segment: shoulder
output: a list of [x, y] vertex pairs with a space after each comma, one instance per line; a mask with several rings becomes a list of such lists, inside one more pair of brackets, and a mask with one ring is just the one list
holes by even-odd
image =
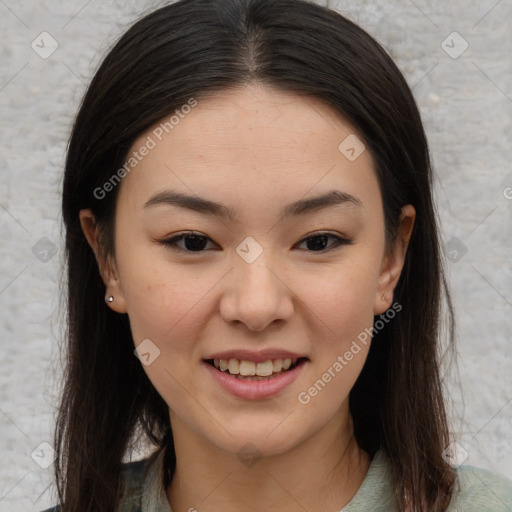
[[145, 472], [149, 458], [148, 458], [137, 461], [123, 464], [121, 475], [124, 485], [124, 491], [119, 508], [119, 512], [141, 512], [141, 503], [143, 491], [143, 487]]
[[451, 512], [456, 512], [469, 510], [493, 512], [508, 512], [512, 510], [512, 481], [500, 474], [483, 469], [471, 466], [461, 466], [457, 468], [458, 484], [453, 494], [449, 510]]
[[[146, 468], [151, 457], [148, 458], [137, 461], [127, 463], [123, 463], [121, 471], [121, 477], [124, 483], [124, 492], [117, 512], [141, 512], [141, 502]], [[52, 507], [41, 512], [61, 512], [60, 504]]]

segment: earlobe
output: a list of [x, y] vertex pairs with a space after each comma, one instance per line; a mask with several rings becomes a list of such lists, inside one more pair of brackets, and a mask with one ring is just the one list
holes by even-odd
[[391, 306], [393, 297], [393, 291], [392, 289], [390, 294], [383, 292], [377, 293], [374, 305], [374, 310], [373, 314], [376, 316], [383, 314]]
[[108, 306], [114, 311], [121, 313], [125, 313], [127, 312], [123, 294], [117, 295], [117, 298], [109, 293], [108, 294], [109, 290], [107, 290], [107, 294], [105, 297], [105, 301]]
[[405, 262], [405, 258], [412, 233], [416, 214], [414, 207], [411, 205], [405, 205], [402, 210], [397, 236], [390, 253], [387, 253], [384, 257], [379, 278], [374, 307], [374, 316], [382, 314], [392, 305], [394, 290], [398, 282]]
[[116, 290], [112, 291], [112, 287], [106, 290], [105, 302], [112, 310], [118, 313], [127, 313], [126, 305], [123, 294], [120, 290], [116, 291]]
[[82, 229], [86, 239], [94, 254], [96, 259], [100, 275], [106, 287], [105, 300], [108, 306], [115, 311], [119, 313], [126, 313], [126, 307], [116, 266], [110, 257], [104, 257], [100, 247], [98, 235], [98, 227], [94, 215], [90, 209], [84, 209], [79, 211], [79, 216]]

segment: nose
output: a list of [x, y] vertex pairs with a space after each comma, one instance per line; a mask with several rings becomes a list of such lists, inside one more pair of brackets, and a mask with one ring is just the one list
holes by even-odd
[[220, 305], [220, 315], [227, 323], [244, 323], [251, 331], [262, 331], [274, 322], [288, 320], [294, 314], [293, 298], [294, 294], [288, 285], [286, 273], [279, 265], [267, 258], [264, 251], [255, 262], [248, 263], [241, 258], [235, 259], [234, 267], [228, 275]]

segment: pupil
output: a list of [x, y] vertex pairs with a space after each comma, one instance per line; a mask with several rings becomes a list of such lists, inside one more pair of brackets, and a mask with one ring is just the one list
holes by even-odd
[[[196, 235], [187, 235], [185, 238], [185, 246], [187, 250], [194, 251], [200, 251], [204, 248], [206, 244], [206, 240], [205, 237], [200, 236]], [[192, 243], [189, 243], [190, 240], [192, 240]]]
[[330, 235], [318, 235], [316, 236], [311, 238], [308, 242], [308, 249], [313, 250], [317, 249], [321, 250], [325, 249], [325, 247], [327, 244], [328, 236]]

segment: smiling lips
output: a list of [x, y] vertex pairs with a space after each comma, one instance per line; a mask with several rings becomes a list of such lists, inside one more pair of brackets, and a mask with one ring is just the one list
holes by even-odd
[[228, 359], [213, 359], [213, 365], [222, 372], [226, 372], [238, 378], [253, 377], [259, 377], [263, 378], [277, 375], [295, 366], [299, 358], [289, 358], [283, 359], [279, 358], [275, 359], [270, 359], [260, 362], [256, 362], [248, 360], [240, 360], [233, 358]]
[[300, 353], [296, 353], [280, 349], [266, 349], [258, 351], [239, 349], [209, 354], [202, 362], [215, 383], [228, 392], [236, 397], [248, 400], [268, 399], [281, 393], [296, 380], [298, 376], [311, 361], [308, 357]]
[[238, 349], [210, 354], [204, 361], [208, 363], [213, 367], [229, 376], [232, 376], [242, 380], [257, 380], [273, 378], [295, 368], [301, 361], [309, 359], [303, 354], [295, 353], [280, 349], [266, 349], [255, 352], [250, 350]]

